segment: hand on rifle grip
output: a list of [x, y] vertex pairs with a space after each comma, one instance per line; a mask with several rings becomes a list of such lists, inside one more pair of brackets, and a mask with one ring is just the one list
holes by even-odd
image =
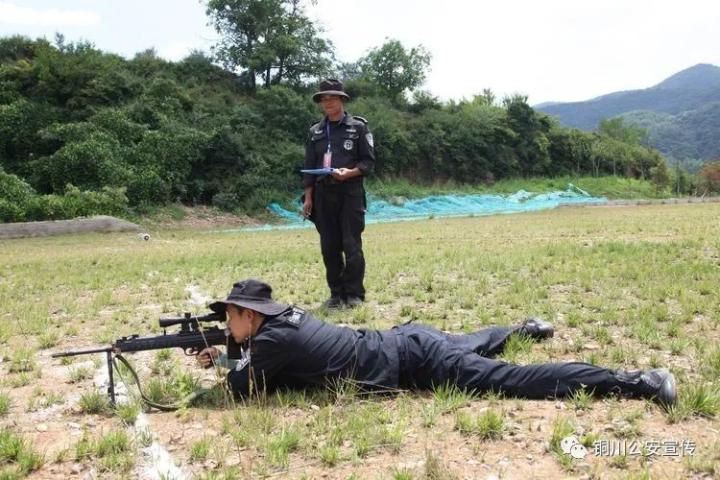
[[204, 349], [197, 355], [197, 359], [200, 365], [205, 368], [210, 368], [213, 364], [212, 359], [216, 359], [220, 355], [220, 351], [214, 347], [209, 347]]

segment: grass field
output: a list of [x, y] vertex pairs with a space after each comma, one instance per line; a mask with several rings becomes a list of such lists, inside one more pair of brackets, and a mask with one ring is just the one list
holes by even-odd
[[[369, 303], [359, 309], [328, 314], [317, 308], [327, 295], [315, 230], [244, 233], [210, 233], [188, 230], [151, 231], [152, 240], [146, 243], [130, 233], [0, 241], [0, 478], [79, 478], [91, 472], [103, 478], [141, 478], [153, 440], [166, 448], [186, 478], [354, 478], [358, 479], [525, 478], [710, 478], [720, 474], [720, 204], [631, 207], [571, 208], [529, 214], [433, 220], [369, 226], [364, 236]], [[406, 392], [390, 397], [367, 397], [344, 383], [323, 391], [279, 392], [232, 406], [219, 393], [175, 413], [145, 413], [148, 428], [138, 428], [140, 408], [133, 402], [111, 411], [92, 380], [103, 367], [101, 357], [64, 362], [48, 358], [53, 351], [108, 342], [125, 334], [158, 332], [157, 316], [190, 309], [190, 285], [210, 297], [224, 297], [233, 281], [251, 276], [273, 284], [277, 299], [314, 309], [324, 319], [357, 327], [385, 328], [412, 319], [453, 332], [468, 332], [493, 324], [512, 324], [534, 314], [556, 324], [556, 338], [544, 343], [511, 342], [502, 359], [522, 363], [575, 359], [622, 369], [668, 366], [678, 377], [681, 400], [669, 413], [647, 401], [612, 398], [596, 399], [581, 394], [569, 399], [530, 401], [439, 388], [436, 392]], [[179, 352], [155, 352], [132, 357], [153, 399], [171, 400], [214, 378]], [[591, 452], [583, 461], [562, 454], [559, 440], [573, 433]], [[642, 447], [623, 455], [595, 456], [591, 445], [598, 440]], [[677, 455], [660, 455], [651, 442], [681, 445]]]

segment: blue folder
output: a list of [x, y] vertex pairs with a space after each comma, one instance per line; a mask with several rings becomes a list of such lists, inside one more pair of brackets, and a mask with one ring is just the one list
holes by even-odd
[[321, 168], [319, 169], [302, 169], [301, 172], [307, 174], [320, 176], [327, 175], [332, 173], [336, 170], [332, 168]]

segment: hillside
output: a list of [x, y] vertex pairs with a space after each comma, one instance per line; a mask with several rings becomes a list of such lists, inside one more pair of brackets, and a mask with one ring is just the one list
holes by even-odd
[[536, 109], [557, 117], [565, 125], [586, 130], [594, 130], [601, 119], [621, 116], [631, 123], [648, 129], [651, 144], [669, 157], [681, 159], [711, 159], [720, 156], [720, 142], [718, 135], [720, 131], [720, 67], [707, 64], [700, 64], [677, 73], [654, 86], [646, 89], [610, 93], [584, 102], [560, 103], [548, 103], [537, 105]]

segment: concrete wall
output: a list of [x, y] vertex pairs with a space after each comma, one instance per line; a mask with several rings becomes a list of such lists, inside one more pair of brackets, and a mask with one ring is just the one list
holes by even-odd
[[0, 223], [0, 238], [18, 238], [57, 235], [90, 232], [107, 232], [130, 231], [139, 231], [140, 229], [138, 225], [124, 220], [109, 216], [97, 216], [89, 218], [83, 218], [68, 220], [12, 223]]

